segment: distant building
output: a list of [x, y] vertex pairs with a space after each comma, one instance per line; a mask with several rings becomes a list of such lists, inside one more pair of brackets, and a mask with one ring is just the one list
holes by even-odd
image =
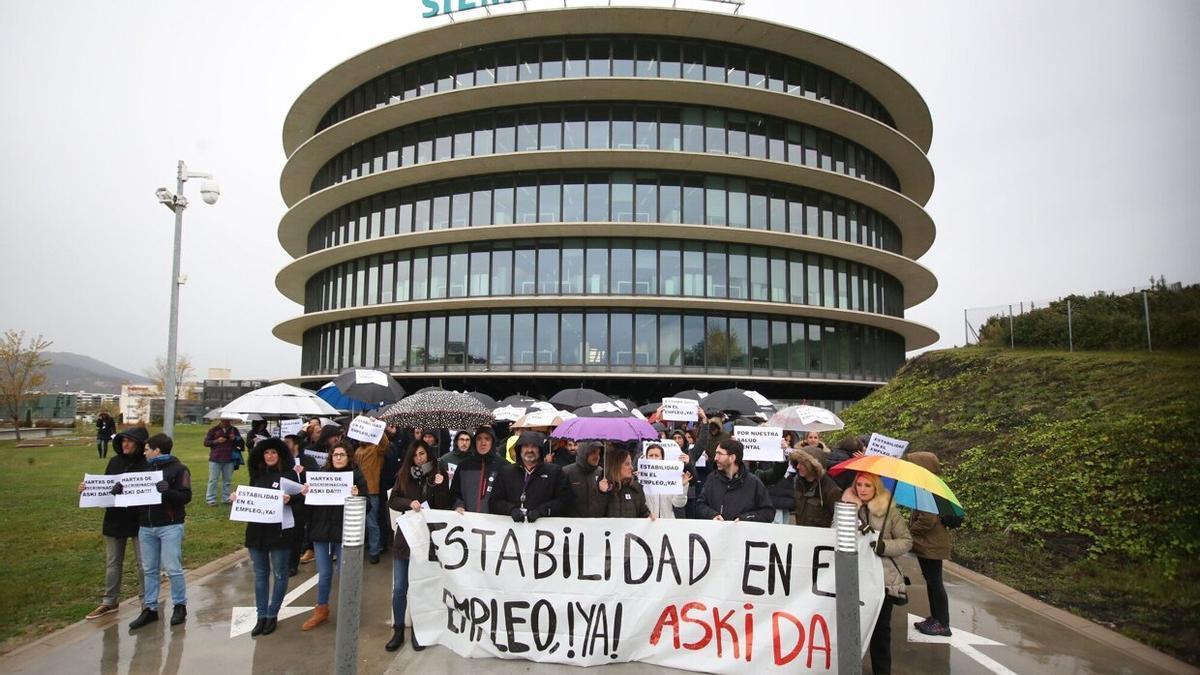
[[121, 416], [121, 420], [125, 425], [140, 422], [149, 422], [151, 412], [150, 408], [152, 399], [156, 397], [161, 398], [157, 385], [144, 385], [124, 384], [119, 399], [119, 409]]
[[[204, 409], [201, 414], [214, 408], [222, 407], [242, 395], [271, 384], [270, 380], [205, 379], [202, 385], [200, 398]], [[213, 370], [224, 370], [228, 373], [228, 369], [210, 369], [210, 375]]]
[[119, 409], [120, 394], [97, 393], [78, 391], [76, 392], [62, 392], [58, 395], [67, 396], [74, 396], [76, 401], [76, 415], [91, 415], [98, 414], [103, 406], [108, 405]]
[[232, 379], [232, 371], [228, 368], [209, 368], [207, 371], [207, 375], [206, 379], [211, 380], [228, 380]]
[[[187, 400], [181, 399], [176, 402], [176, 420], [185, 423], [196, 423], [201, 422], [204, 414], [207, 410], [199, 400]], [[164, 405], [165, 399], [161, 397], [149, 398], [149, 415], [151, 424], [162, 424], [164, 417]]]
[[21, 409], [20, 416], [23, 421], [28, 416], [34, 421], [73, 422], [76, 415], [77, 409], [77, 400], [75, 394], [64, 393], [56, 394], [33, 395], [26, 399], [25, 405]]

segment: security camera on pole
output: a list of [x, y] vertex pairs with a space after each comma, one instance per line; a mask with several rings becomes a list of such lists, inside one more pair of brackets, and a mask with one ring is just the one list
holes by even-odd
[[156, 190], [157, 199], [175, 214], [174, 246], [173, 257], [167, 363], [164, 381], [164, 415], [163, 432], [173, 436], [174, 430], [177, 389], [176, 377], [177, 359], [177, 335], [179, 287], [185, 281], [180, 272], [182, 218], [188, 202], [183, 194], [186, 181], [192, 178], [203, 179], [200, 190], [203, 201], [208, 204], [215, 204], [220, 194], [219, 186], [209, 173], [190, 171], [181, 159], [178, 163], [177, 184], [177, 193], [172, 193], [162, 186]]

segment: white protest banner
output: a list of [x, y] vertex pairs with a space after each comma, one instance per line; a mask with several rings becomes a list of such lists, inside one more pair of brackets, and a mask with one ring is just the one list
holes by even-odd
[[638, 460], [638, 469], [637, 478], [647, 496], [656, 495], [676, 495], [685, 494], [686, 488], [683, 482], [683, 464], [678, 461], [670, 460], [654, 460], [643, 457]]
[[115, 495], [111, 494], [112, 486], [119, 480], [120, 475], [102, 475], [84, 474], [84, 491], [80, 493], [79, 508], [104, 507], [113, 507], [115, 502]]
[[343, 506], [347, 497], [351, 496], [351, 489], [353, 485], [353, 471], [331, 471], [329, 472], [306, 472], [307, 483], [310, 489], [305, 498], [305, 504], [311, 506], [322, 505]]
[[642, 441], [642, 456], [644, 456], [648, 448], [653, 445], [659, 446], [663, 451], [663, 459], [670, 460], [677, 460], [683, 453], [677, 442], [670, 439], [661, 439], [650, 441]]
[[328, 452], [322, 452], [314, 450], [305, 450], [304, 454], [314, 459], [318, 467], [323, 467], [328, 461]]
[[668, 397], [661, 400], [661, 419], [664, 421], [694, 421], [698, 420], [698, 401], [686, 398], [680, 398]]
[[258, 488], [243, 485], [236, 488], [236, 497], [230, 512], [230, 521], [236, 521], [262, 523], [281, 523], [283, 519], [283, 491], [274, 489]]
[[760, 461], [779, 462], [785, 459], [783, 450], [781, 446], [782, 432], [781, 427], [761, 426], [735, 426], [733, 432], [733, 438], [744, 444], [744, 461]]
[[[411, 547], [409, 598], [414, 630], [422, 645], [441, 644], [464, 657], [493, 657], [585, 666], [637, 661], [673, 668], [720, 673], [837, 672], [837, 638], [834, 563], [835, 532], [831, 528], [785, 527], [754, 523], [724, 523], [697, 520], [595, 519], [541, 519], [536, 523], [515, 523], [503, 516], [425, 509], [399, 517], [398, 524]], [[858, 573], [861, 599], [859, 634], [864, 653], [883, 600], [883, 572], [866, 536], [859, 535]]]
[[286, 419], [280, 421], [280, 437], [285, 437], [289, 435], [300, 435], [303, 425], [303, 421], [300, 419]]
[[118, 476], [118, 481], [122, 487], [122, 493], [115, 496], [114, 506], [120, 507], [162, 504], [162, 493], [158, 492], [156, 484], [163, 480], [163, 471], [157, 471], [125, 473]]
[[360, 415], [351, 421], [346, 436], [352, 439], [372, 444], [377, 444], [380, 440], [387, 426], [385, 422]]
[[898, 458], [902, 456], [910, 442], [892, 438], [876, 433], [872, 433], [870, 437], [869, 441], [865, 454], [870, 455], [883, 455]]

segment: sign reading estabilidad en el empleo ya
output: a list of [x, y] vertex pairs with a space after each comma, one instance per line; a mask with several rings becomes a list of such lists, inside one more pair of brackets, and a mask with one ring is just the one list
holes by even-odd
[[[455, 13], [468, 10], [518, 2], [524, 6], [526, 0], [420, 0], [421, 4], [425, 9], [421, 18], [431, 18]], [[704, 1], [737, 6], [739, 9], [747, 0], [704, 0]]]

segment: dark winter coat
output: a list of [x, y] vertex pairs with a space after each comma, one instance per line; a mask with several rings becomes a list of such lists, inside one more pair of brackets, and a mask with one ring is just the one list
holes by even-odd
[[489, 512], [499, 515], [509, 515], [523, 507], [536, 518], [562, 516], [567, 515], [571, 500], [571, 493], [561, 468], [553, 464], [542, 463], [535, 466], [532, 472], [527, 472], [523, 465], [507, 464], [501, 467], [496, 477], [494, 490], [489, 501]]
[[[107, 507], [103, 519], [102, 532], [104, 536], [119, 538], [135, 537], [138, 535], [141, 507]], [[149, 435], [144, 428], [137, 427], [124, 434], [140, 442], [132, 455], [121, 454], [121, 444], [119, 440], [116, 445], [117, 454], [110, 459], [105, 471], [105, 475], [118, 475], [122, 473], [144, 471], [146, 467], [144, 455], [144, 444]]]
[[745, 467], [739, 467], [739, 471], [732, 479], [722, 471], [714, 470], [705, 483], [696, 506], [696, 512], [700, 518], [712, 519], [720, 514], [726, 522], [738, 519], [744, 521], [769, 523], [773, 521], [775, 509], [772, 505], [765, 486], [757, 477], [746, 472]]
[[497, 472], [504, 462], [495, 452], [484, 455], [474, 453], [459, 461], [450, 488], [454, 508], [462, 507], [467, 511], [489, 513], [488, 504], [494, 489]]
[[599, 492], [599, 482], [595, 481], [591, 483], [590, 489], [595, 491], [595, 495], [591, 500], [591, 517], [630, 518], [645, 518], [649, 516], [649, 510], [643, 488], [635, 478], [630, 481], [619, 486], [610, 486], [610, 491], [606, 493]]
[[167, 484], [167, 489], [162, 492], [162, 503], [140, 507], [140, 527], [156, 527], [184, 523], [186, 515], [185, 505], [192, 500], [190, 470], [179, 459], [171, 455], [160, 455], [163, 459], [153, 462], [147, 462], [143, 471], [163, 471], [163, 479]]
[[[306, 506], [309, 520], [309, 540], [316, 542], [342, 542], [343, 511], [344, 506], [318, 505]], [[353, 483], [358, 489], [358, 496], [367, 496], [367, 484], [360, 471], [356, 468], [347, 467], [342, 471], [348, 471], [352, 470], [354, 474]], [[338, 471], [338, 469], [329, 468], [324, 471]], [[367, 516], [372, 517], [373, 513]]]
[[[452, 502], [449, 487], [450, 481], [443, 472], [437, 471], [419, 479], [409, 476], [407, 488], [403, 487], [398, 475], [386, 505], [389, 509], [402, 513], [409, 512], [413, 501], [424, 503], [435, 509], [450, 509]], [[393, 542], [393, 554], [396, 559], [407, 560], [410, 556], [410, 547], [402, 533], [397, 532]], [[442, 482], [437, 482], [439, 475]]]
[[97, 418], [95, 422], [97, 429], [96, 436], [97, 440], [110, 440], [116, 432], [116, 428], [115, 423], [111, 416], [104, 415]]
[[[241, 439], [241, 433], [231, 424], [228, 429], [223, 429], [220, 424], [207, 431], [203, 445], [210, 448], [209, 457], [209, 462], [233, 462], [233, 450], [237, 444], [236, 440]], [[224, 437], [224, 441], [219, 443], [215, 440], [220, 437]]]
[[599, 469], [588, 464], [586, 458], [587, 453], [581, 449], [575, 456], [572, 464], [562, 469], [566, 481], [573, 497], [567, 511], [567, 517], [591, 517], [600, 507], [592, 503], [599, 495], [597, 484], [600, 477]]
[[[302, 535], [297, 526], [284, 530], [280, 523], [261, 523], [247, 522], [245, 533], [245, 544], [246, 548], [270, 549], [290, 548], [297, 537]], [[258, 488], [271, 489], [281, 489], [281, 477], [295, 482], [301, 482], [299, 476], [292, 470], [281, 471], [271, 468], [265, 468], [255, 473], [257, 477], [251, 485]], [[304, 495], [298, 494], [291, 496], [287, 506], [291, 506], [294, 514], [299, 509], [303, 508]]]
[[835, 506], [841, 497], [843, 491], [826, 472], [821, 460], [814, 454], [820, 450], [801, 448], [790, 453], [790, 459], [797, 464], [803, 463], [817, 478], [811, 482], [798, 473], [794, 477], [794, 509], [796, 525], [827, 528], [831, 526]]
[[[943, 560], [950, 560], [952, 545], [951, 534], [938, 515], [915, 510], [911, 511], [908, 527], [912, 537], [912, 552], [920, 558]], [[934, 453], [919, 451], [907, 453], [905, 459], [925, 468], [935, 474], [940, 474], [940, 462]]]

